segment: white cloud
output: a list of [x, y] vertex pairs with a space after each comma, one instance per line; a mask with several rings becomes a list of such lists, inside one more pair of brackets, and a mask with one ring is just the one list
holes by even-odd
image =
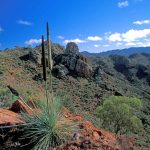
[[116, 45], [118, 47], [124, 44], [120, 42], [117, 42]]
[[142, 21], [137, 21], [133, 22], [133, 24], [140, 25], [146, 24], [150, 24], [150, 20], [140, 20]]
[[40, 44], [41, 43], [41, 39], [31, 39], [27, 41], [25, 41], [25, 44], [30, 45], [36, 44]]
[[112, 34], [110, 33], [112, 32], [106, 32], [103, 34], [108, 35]]
[[74, 42], [78, 44], [86, 43], [87, 41], [76, 38], [77, 39], [65, 40], [64, 43], [66, 44], [70, 42]]
[[128, 42], [132, 42], [138, 40], [142, 38], [146, 38], [149, 34], [150, 36], [150, 29], [136, 30], [130, 29], [132, 30], [130, 30], [127, 32], [122, 34], [123, 41]]
[[147, 38], [150, 34], [150, 29], [136, 30], [132, 29], [124, 33], [114, 33], [112, 34], [108, 37], [107, 38], [109, 41], [114, 42], [125, 42], [129, 43], [131, 42], [138, 41], [140, 39]]
[[0, 25], [0, 32], [4, 31], [4, 30]]
[[95, 43], [94, 47], [99, 48], [101, 46], [96, 44]]
[[134, 46], [138, 44], [134, 43], [130, 42], [131, 43], [127, 43], [124, 45], [129, 46]]
[[118, 2], [118, 6], [119, 8], [123, 8], [129, 6], [129, 2], [126, 0], [127, 1]]
[[63, 40], [65, 38], [63, 36], [59, 35], [58, 34], [57, 38]]
[[108, 40], [114, 42], [118, 41], [122, 41], [121, 34], [119, 33], [113, 33], [115, 34], [111, 34], [108, 38]]
[[144, 39], [144, 41], [149, 42], [150, 42], [150, 39]]
[[91, 41], [101, 41], [102, 39], [102, 37], [98, 36], [89, 36], [87, 39]]
[[112, 46], [108, 44], [104, 44], [106, 45], [103, 45], [103, 47], [107, 47]]
[[137, 47], [146, 47], [150, 46], [150, 42], [146, 42], [145, 41], [141, 42], [130, 42], [125, 44], [125, 46], [127, 46], [132, 47], [130, 46]]
[[140, 46], [146, 47], [149, 47], [150, 46], [150, 42], [146, 42], [148, 43], [144, 43]]
[[33, 24], [31, 22], [24, 20], [18, 20], [17, 23], [20, 24], [28, 26], [31, 26]]

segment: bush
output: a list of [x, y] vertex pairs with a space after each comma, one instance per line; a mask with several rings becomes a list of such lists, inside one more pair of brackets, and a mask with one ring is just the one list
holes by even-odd
[[97, 110], [97, 115], [100, 119], [102, 123], [102, 127], [116, 133], [125, 134], [131, 132], [131, 133], [135, 133], [139, 131], [142, 129], [142, 125], [141, 121], [138, 116], [138, 112], [139, 114], [141, 107], [142, 109], [142, 103], [139, 99], [135, 98], [124, 97], [118, 96], [113, 96], [104, 101], [103, 105], [98, 107]]
[[5, 70], [2, 64], [0, 64], [0, 75], [4, 73]]
[[30, 144], [32, 144], [34, 145], [33, 149], [36, 150], [45, 149], [43, 150], [48, 150], [53, 147], [59, 145], [71, 136], [72, 130], [73, 130], [72, 125], [69, 121], [65, 120], [61, 114], [61, 104], [59, 98], [55, 98], [53, 102], [47, 106], [46, 103], [40, 102], [39, 103], [37, 108], [41, 110], [40, 111], [38, 114], [36, 113], [32, 115], [23, 114], [23, 117], [24, 119], [29, 125], [24, 128], [25, 132], [23, 136], [23, 139], [28, 139], [30, 140]]
[[18, 97], [15, 96], [11, 94], [10, 90], [8, 88], [1, 86], [0, 89], [0, 107], [9, 107]]

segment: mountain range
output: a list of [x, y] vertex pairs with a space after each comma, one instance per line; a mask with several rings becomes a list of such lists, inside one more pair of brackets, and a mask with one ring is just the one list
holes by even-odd
[[127, 56], [131, 55], [135, 53], [150, 53], [150, 47], [133, 47], [129, 48], [123, 49], [112, 50], [104, 52], [96, 53], [92, 53], [85, 51], [82, 52], [82, 54], [88, 57], [102, 56], [117, 55], [122, 55]]

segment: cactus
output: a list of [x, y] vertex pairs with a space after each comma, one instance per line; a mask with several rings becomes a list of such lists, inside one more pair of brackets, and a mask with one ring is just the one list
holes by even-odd
[[45, 51], [44, 40], [44, 36], [42, 34], [42, 58], [43, 72], [43, 78], [46, 83], [47, 74], [46, 67], [46, 62]]

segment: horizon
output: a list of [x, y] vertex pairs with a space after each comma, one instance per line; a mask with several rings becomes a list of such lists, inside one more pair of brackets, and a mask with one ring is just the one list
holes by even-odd
[[57, 43], [64, 46], [69, 42], [74, 42], [78, 44], [81, 52], [86, 51], [93, 53], [97, 53], [106, 51], [119, 50], [132, 47], [146, 47], [150, 46], [150, 18], [146, 12], [149, 12], [149, 7], [150, 1], [146, 0], [119, 0], [102, 1], [96, 0], [93, 2], [90, 0], [85, 1], [77, 0], [75, 2], [68, 0], [60, 1], [62, 0], [52, 0], [45, 2], [38, 0], [28, 1], [30, 0], [23, 1], [15, 0], [12, 2], [6, 0], [1, 2], [1, 6], [0, 13], [2, 14], [0, 17], [0, 49], [3, 50], [6, 48], [11, 48], [16, 46], [25, 47], [29, 45], [34, 46], [41, 44], [41, 36], [42, 34], [46, 35], [46, 23], [48, 20], [51, 31], [51, 38], [53, 43]]

